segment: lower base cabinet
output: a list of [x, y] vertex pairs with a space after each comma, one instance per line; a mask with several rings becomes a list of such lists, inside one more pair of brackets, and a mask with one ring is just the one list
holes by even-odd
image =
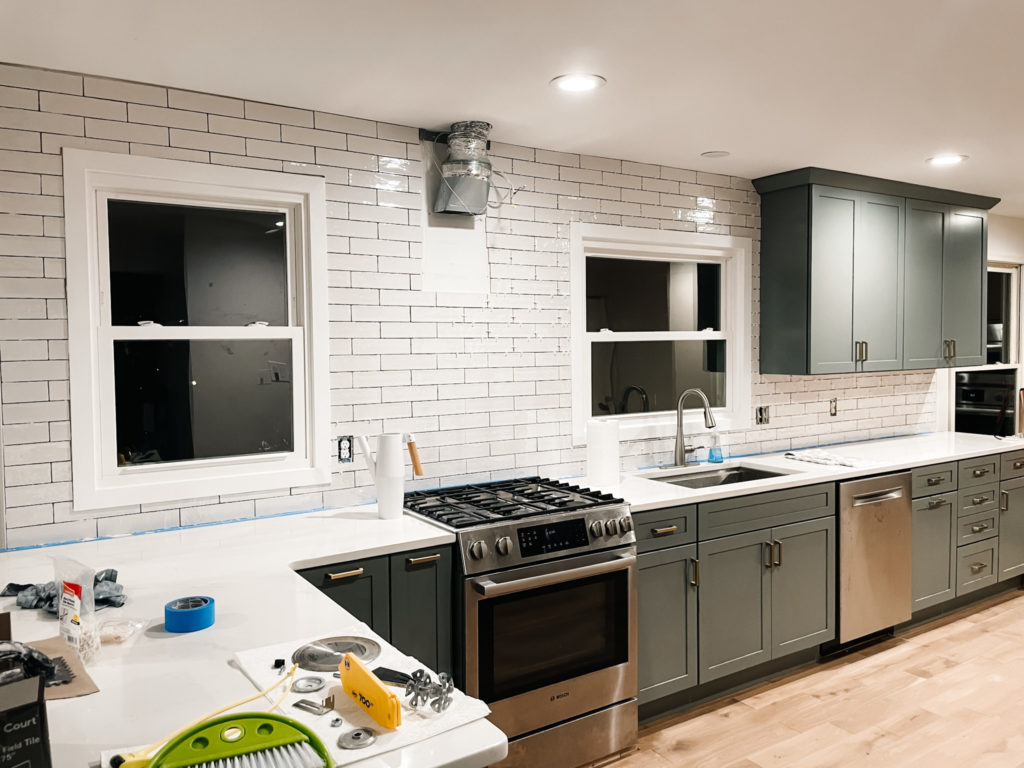
[[835, 519], [828, 517], [699, 542], [700, 577], [698, 614], [699, 632], [699, 680], [703, 683], [749, 668], [766, 661], [821, 644], [833, 638], [835, 633]]
[[451, 546], [442, 546], [306, 569], [297, 573], [402, 652], [414, 657], [435, 671], [453, 673], [452, 631], [453, 560]]
[[641, 704], [687, 689], [697, 683], [697, 546], [690, 545], [642, 553], [638, 557], [638, 664], [639, 700]]
[[998, 581], [1004, 581], [1024, 574], [1024, 478], [1017, 478], [1001, 483], [1001, 502], [999, 514]]
[[957, 543], [954, 537], [957, 524], [957, 494], [953, 492], [913, 500], [912, 512], [912, 611], [939, 604], [955, 597], [956, 587], [956, 553]]

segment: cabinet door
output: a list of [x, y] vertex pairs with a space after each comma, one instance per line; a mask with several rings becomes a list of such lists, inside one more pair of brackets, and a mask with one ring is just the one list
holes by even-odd
[[700, 578], [698, 610], [699, 632], [699, 682], [704, 683], [756, 665], [771, 658], [770, 632], [771, 568], [770, 531], [758, 531], [698, 543]]
[[414, 657], [434, 671], [451, 673], [453, 668], [452, 647], [452, 601], [453, 589], [452, 554], [449, 545], [390, 555], [390, 595], [391, 643], [402, 652]]
[[953, 537], [957, 522], [957, 494], [953, 492], [915, 500], [913, 504], [912, 535], [912, 607], [914, 611], [944, 602], [955, 597], [956, 555], [956, 543]]
[[811, 265], [810, 285], [811, 289], [809, 372], [813, 374], [845, 373], [854, 371], [853, 348], [853, 314], [854, 236], [858, 193], [847, 190], [816, 186], [812, 188]]
[[815, 646], [835, 638], [835, 518], [830, 517], [773, 528], [773, 567], [771, 571], [771, 615], [772, 657], [777, 658], [790, 653]]
[[1001, 486], [1001, 503], [999, 516], [998, 580], [1003, 581], [1024, 574], [1024, 477], [1005, 482]]
[[853, 286], [853, 339], [866, 343], [866, 359], [858, 366], [861, 371], [884, 371], [901, 369], [903, 361], [903, 302], [905, 213], [905, 199], [859, 192], [855, 234]]
[[906, 212], [904, 335], [904, 369], [936, 368], [946, 365], [942, 331], [943, 315], [943, 250], [945, 235], [947, 206], [908, 199]]
[[693, 686], [697, 681], [697, 627], [696, 544], [638, 555], [638, 660], [639, 702], [645, 703]]
[[942, 338], [955, 342], [953, 364], [957, 366], [983, 365], [986, 361], [984, 317], [987, 291], [986, 270], [986, 216], [985, 212], [966, 209], [953, 209], [948, 213], [943, 263]]
[[366, 624], [385, 640], [391, 640], [389, 605], [389, 569], [387, 557], [376, 557], [303, 570], [298, 573], [358, 619]]

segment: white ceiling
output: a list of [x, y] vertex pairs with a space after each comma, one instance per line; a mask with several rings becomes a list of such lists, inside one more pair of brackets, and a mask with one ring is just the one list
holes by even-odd
[[[1024, 2], [1005, 0], [549, 0], [414, 2], [406, 0], [0, 0], [0, 60], [142, 81], [436, 129], [460, 119], [488, 119], [497, 141], [752, 177], [812, 165], [1001, 197], [996, 213], [1024, 216], [1024, 61], [1019, 39], [1024, 31]], [[599, 72], [609, 84], [593, 94], [568, 96], [546, 85], [554, 75], [572, 71]], [[961, 167], [935, 169], [923, 160], [941, 151], [968, 154], [971, 159]], [[727, 159], [705, 160], [698, 153], [721, 148], [733, 153]]]

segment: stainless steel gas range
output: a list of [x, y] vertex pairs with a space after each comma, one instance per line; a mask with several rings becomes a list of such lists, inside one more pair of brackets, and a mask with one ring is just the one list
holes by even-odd
[[636, 576], [636, 541], [628, 506], [620, 499], [566, 483], [534, 477], [405, 494], [405, 510], [454, 531], [462, 562], [455, 603], [461, 608], [456, 635], [462, 642], [457, 681], [469, 694], [483, 699], [492, 709], [491, 720], [509, 736], [509, 755], [500, 768], [571, 768], [631, 747], [637, 737]]

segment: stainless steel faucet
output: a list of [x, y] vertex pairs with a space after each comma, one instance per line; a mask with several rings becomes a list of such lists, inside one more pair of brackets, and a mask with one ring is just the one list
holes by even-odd
[[685, 445], [685, 438], [683, 420], [684, 402], [689, 395], [697, 395], [703, 403], [705, 425], [707, 429], [713, 429], [716, 425], [709, 402], [704, 392], [698, 388], [691, 388], [686, 390], [681, 394], [677, 403], [677, 429], [675, 441], [674, 458], [676, 466], [685, 466], [689, 463], [687, 459], [687, 454], [695, 452], [695, 447]]

